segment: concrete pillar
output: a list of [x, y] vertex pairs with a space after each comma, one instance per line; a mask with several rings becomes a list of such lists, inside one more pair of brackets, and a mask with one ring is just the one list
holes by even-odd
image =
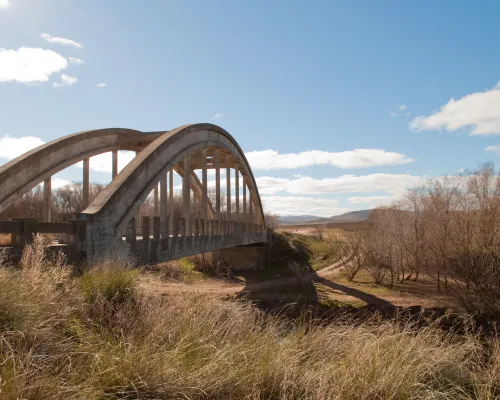
[[229, 222], [232, 218], [231, 217], [231, 172], [230, 174], [231, 168], [230, 170], [231, 159], [229, 155], [226, 155], [226, 197], [227, 197], [226, 201], [227, 205], [226, 204], [227, 211], [227, 219]]
[[159, 216], [159, 196], [158, 183], [157, 183], [154, 188], [154, 211], [153, 215], [155, 216]]
[[118, 152], [119, 151], [115, 150], [113, 151], [112, 152], [112, 179], [114, 179], [118, 173]]
[[190, 223], [191, 217], [190, 219], [191, 209], [191, 200], [190, 196], [191, 190], [191, 175], [190, 154], [184, 157], [183, 169], [184, 171], [182, 190], [183, 188], [183, 215], [185, 219], [186, 233], [188, 236], [191, 235]]
[[161, 238], [164, 239], [168, 238], [168, 208], [167, 185], [167, 179], [168, 175], [166, 174], [160, 179], [160, 216], [161, 234]]
[[126, 240], [129, 244], [131, 253], [132, 253], [135, 258], [136, 255], [136, 250], [137, 252], [136, 243], [136, 236], [137, 238], [136, 229], [136, 219], [132, 217], [129, 224], [126, 228]]
[[43, 212], [43, 221], [46, 222], [50, 222], [51, 220], [51, 205], [52, 201], [51, 190], [51, 177], [50, 177], [45, 180], [44, 179], [43, 190], [44, 199]]
[[201, 151], [202, 171], [202, 208], [201, 217], [206, 220], [208, 217], [208, 198], [207, 175], [207, 149], [203, 148]]
[[239, 194], [239, 169], [239, 165], [237, 162], [235, 165], [235, 192], [236, 210], [236, 215], [235, 219], [238, 223], [240, 220], [240, 208], [239, 199], [240, 201]]
[[143, 255], [143, 261], [145, 264], [149, 263], [149, 247], [151, 226], [150, 223], [150, 217], [148, 216], [143, 216], [142, 219], [142, 233]]
[[169, 172], [169, 200], [168, 205], [169, 203], [169, 208], [168, 215], [169, 213], [169, 218], [172, 222], [174, 214], [174, 200], [173, 202], [174, 196], [174, 183], [173, 170], [172, 168]]
[[254, 223], [253, 214], [253, 203], [251, 193], [251, 189], [249, 186], [249, 221], [252, 225]]
[[216, 218], [219, 222], [221, 219], [221, 208], [220, 187], [220, 149], [216, 149], [215, 152], [215, 160], [216, 182]]
[[89, 164], [90, 160], [91, 159], [87, 158], [83, 160], [83, 192], [82, 211], [86, 209], [88, 207], [89, 203], [90, 181], [89, 169], [90, 163]]
[[247, 205], [246, 200], [247, 192], [246, 181], [244, 177], [243, 182], [243, 217], [242, 219], [245, 223], [248, 222], [247, 219]]

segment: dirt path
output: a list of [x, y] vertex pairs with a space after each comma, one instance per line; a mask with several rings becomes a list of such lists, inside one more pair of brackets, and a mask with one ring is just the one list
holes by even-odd
[[168, 281], [161, 281], [148, 274], [144, 274], [141, 278], [140, 285], [148, 290], [157, 294], [168, 294], [168, 292], [184, 293], [191, 292], [204, 293], [217, 295], [238, 294], [244, 292], [256, 292], [284, 286], [292, 284], [311, 282], [319, 277], [323, 278], [333, 271], [341, 266], [341, 262], [337, 262], [316, 272], [305, 274], [301, 278], [293, 277], [277, 278], [255, 283], [214, 281], [214, 280], [192, 283], [180, 283]]

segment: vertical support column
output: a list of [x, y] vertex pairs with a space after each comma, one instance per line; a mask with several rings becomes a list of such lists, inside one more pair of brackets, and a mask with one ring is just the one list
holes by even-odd
[[226, 159], [225, 157], [226, 163], [226, 196], [227, 220], [231, 222], [231, 173], [230, 175], [231, 168], [230, 170], [231, 159], [229, 155], [226, 155]]
[[183, 214], [185, 219], [186, 229], [186, 235], [191, 236], [191, 227], [190, 223], [191, 219], [190, 217], [191, 211], [191, 203], [190, 199], [191, 187], [191, 174], [190, 155], [184, 156], [184, 167], [183, 165], [184, 172], [182, 190], [183, 188]]
[[146, 264], [150, 263], [149, 262], [149, 253], [150, 231], [150, 217], [148, 216], [143, 216], [142, 221], [142, 230], [143, 258], [143, 262]]
[[207, 149], [203, 148], [201, 151], [202, 174], [202, 211], [201, 216], [204, 220], [208, 220], [208, 199], [207, 176]]
[[157, 183], [154, 188], [154, 216], [159, 216], [159, 196], [158, 183]]
[[118, 173], [118, 152], [119, 151], [115, 150], [113, 151], [112, 152], [112, 179], [114, 179]]
[[235, 165], [235, 191], [236, 211], [236, 216], [235, 218], [236, 222], [240, 222], [240, 205], [239, 188], [240, 190], [239, 183], [239, 176], [240, 174], [239, 169], [239, 165], [237, 162]]
[[154, 216], [153, 219], [153, 244], [151, 247], [150, 258], [151, 262], [155, 262], [158, 261], [159, 257], [158, 258], [159, 252], [161, 221], [159, 216]]
[[51, 177], [50, 177], [45, 180], [44, 179], [43, 190], [44, 201], [43, 210], [43, 221], [46, 222], [50, 222], [51, 220], [51, 207], [52, 203], [51, 186]]
[[136, 228], [136, 222], [135, 218], [131, 218], [129, 224], [126, 228], [126, 240], [129, 244], [130, 248], [130, 250], [134, 258], [136, 257], [136, 253], [137, 249], [136, 244], [136, 235], [137, 237]]
[[221, 208], [220, 187], [220, 149], [216, 149], [215, 152], [215, 162], [216, 184], [216, 218], [219, 222], [221, 219]]
[[173, 170], [172, 168], [169, 172], [169, 199], [168, 206], [169, 204], [168, 214], [169, 218], [172, 222], [173, 219], [174, 213], [174, 200], [173, 202], [174, 194], [174, 183]]
[[168, 215], [168, 207], [167, 186], [167, 182], [168, 176], [169, 175], [165, 174], [160, 181], [160, 236], [162, 245], [161, 247], [163, 251], [168, 245], [167, 241], [169, 236]]
[[89, 170], [90, 162], [89, 164], [90, 160], [91, 159], [87, 158], [83, 160], [83, 192], [82, 211], [88, 207], [89, 203], [90, 180]]
[[253, 211], [253, 203], [251, 193], [251, 187], [249, 187], [249, 222], [252, 224], [254, 224]]
[[243, 220], [246, 224], [248, 222], [247, 219], [247, 205], [246, 201], [247, 193], [246, 180], [244, 176], [243, 178]]

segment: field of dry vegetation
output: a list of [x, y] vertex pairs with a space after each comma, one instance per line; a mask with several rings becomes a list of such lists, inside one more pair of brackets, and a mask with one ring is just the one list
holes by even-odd
[[130, 269], [125, 262], [111, 261], [78, 277], [71, 277], [62, 260], [45, 260], [41, 242], [35, 239], [35, 244], [27, 249], [19, 267], [0, 268], [0, 399], [166, 399], [180, 398], [199, 399], [408, 399], [494, 399], [500, 394], [500, 341], [468, 333], [460, 335], [442, 331], [433, 326], [421, 327], [402, 322], [373, 320], [362, 323], [340, 318], [327, 324], [304, 315], [294, 319], [266, 315], [244, 300], [224, 299], [202, 295], [156, 295], [138, 287], [139, 271]]

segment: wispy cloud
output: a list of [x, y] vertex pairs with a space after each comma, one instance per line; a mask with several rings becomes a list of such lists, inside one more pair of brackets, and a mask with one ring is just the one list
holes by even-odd
[[390, 115], [395, 118], [399, 116], [404, 116], [408, 117], [412, 115], [411, 114], [408, 110], [408, 109], [407, 105], [403, 104], [401, 105], [397, 105], [395, 109], [389, 111]]
[[41, 139], [37, 137], [29, 136], [21, 137], [17, 138], [6, 135], [0, 138], [0, 159], [11, 160], [19, 156], [32, 149], [44, 144], [45, 142]]
[[500, 143], [496, 145], [491, 145], [486, 147], [484, 150], [490, 152], [492, 152], [496, 154], [500, 155]]
[[62, 74], [60, 78], [61, 78], [61, 81], [59, 82], [54, 82], [53, 85], [54, 87], [58, 87], [71, 86], [77, 83], [78, 81], [79, 80], [75, 77], [70, 76], [65, 74]]
[[84, 61], [83, 60], [79, 58], [73, 57], [69, 56], [71, 57], [68, 57], [69, 62], [72, 64], [79, 65], [84, 63]]
[[65, 46], [71, 46], [77, 48], [81, 48], [82, 46], [81, 44], [73, 40], [65, 38], [57, 37], [52, 36], [52, 35], [45, 33], [44, 32], [41, 36], [46, 42], [64, 45]]
[[98, 83], [96, 86], [96, 87], [101, 88], [105, 87], [108, 85], [105, 83]]
[[52, 74], [57, 73], [67, 68], [68, 62], [65, 57], [53, 51], [39, 48], [29, 48], [23, 47], [16, 50], [12, 50], [0, 48], [0, 82], [12, 82], [14, 81], [28, 84], [35, 83], [46, 82]]
[[465, 96], [457, 100], [452, 98], [436, 112], [428, 116], [418, 116], [410, 122], [410, 128], [416, 131], [435, 130], [439, 130], [443, 129], [449, 132], [453, 132], [460, 129], [472, 127], [470, 135], [485, 135], [500, 134], [500, 81], [492, 89], [481, 92], [476, 92]]
[[217, 112], [213, 114], [212, 119], [212, 120], [216, 120], [221, 118], [223, 115], [224, 114], [220, 113]]
[[425, 183], [425, 178], [407, 174], [397, 174], [377, 173], [379, 174], [358, 175], [343, 175], [339, 177], [318, 179], [310, 177], [301, 177], [296, 179], [282, 178], [278, 178], [267, 176], [255, 178], [261, 194], [269, 195], [280, 193], [286, 193], [294, 195], [309, 194], [348, 193], [357, 193], [384, 192], [391, 195], [402, 194], [408, 188], [419, 186]]
[[261, 198], [263, 205], [265, 211], [283, 216], [304, 214], [306, 209], [308, 214], [326, 217], [337, 215], [354, 210], [353, 209], [340, 207], [337, 199], [324, 199], [308, 197], [278, 196], [262, 196]]
[[315, 150], [296, 153], [279, 154], [279, 152], [275, 150], [252, 151], [245, 154], [250, 164], [253, 169], [268, 170], [290, 169], [306, 167], [318, 165], [329, 165], [344, 168], [376, 167], [377, 166], [407, 164], [414, 160], [400, 153], [386, 151], [381, 149], [355, 149], [350, 151], [336, 152], [330, 152]]
[[6, 10], [11, 4], [12, 3], [8, 0], [0, 0], [0, 11]]
[[353, 204], [365, 204], [373, 206], [383, 205], [387, 205], [396, 200], [397, 200], [397, 196], [353, 196], [355, 197], [350, 197], [346, 200]]

